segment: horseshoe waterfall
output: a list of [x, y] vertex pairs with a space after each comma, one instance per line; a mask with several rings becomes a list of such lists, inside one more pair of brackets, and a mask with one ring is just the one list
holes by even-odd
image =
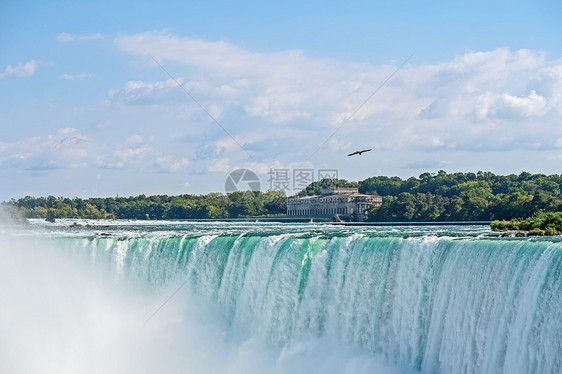
[[133, 223], [111, 224], [102, 229], [60, 225], [33, 224], [31, 228], [2, 230], [1, 251], [0, 371], [5, 372], [82, 372], [313, 373], [562, 373], [562, 242], [558, 239], [498, 238], [482, 227], [418, 228], [355, 228], [313, 224], [183, 223], [148, 225]]

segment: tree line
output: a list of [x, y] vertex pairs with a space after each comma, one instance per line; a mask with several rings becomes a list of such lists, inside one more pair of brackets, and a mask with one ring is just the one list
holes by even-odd
[[125, 219], [217, 219], [247, 217], [268, 216], [286, 213], [286, 197], [284, 193], [279, 191], [259, 192], [236, 192], [226, 195], [219, 193], [211, 193], [204, 195], [191, 195], [187, 194], [176, 196], [161, 195], [149, 196], [93, 198], [85, 199], [48, 196], [49, 197], [35, 197], [27, 196], [17, 200], [13, 199], [4, 204], [18, 208], [24, 217], [31, 218], [43, 218], [51, 220], [56, 218]]
[[[297, 196], [318, 195], [323, 187], [357, 187], [360, 193], [383, 196], [382, 207], [369, 209], [366, 219], [370, 221], [408, 222], [423, 221], [476, 221], [509, 220], [515, 218], [525, 219], [542, 212], [562, 212], [562, 175], [533, 174], [526, 172], [516, 175], [496, 175], [490, 172], [466, 173], [448, 173], [441, 171], [437, 173], [424, 173], [419, 176], [406, 179], [396, 177], [376, 176], [357, 182], [342, 180], [324, 180], [312, 183]], [[150, 196], [94, 198], [35, 197], [27, 196], [17, 200], [13, 199], [3, 204], [18, 208], [26, 218], [105, 218], [128, 219], [216, 219], [280, 215], [286, 213], [286, 197], [284, 191], [252, 192], [236, 192], [226, 195], [219, 193], [211, 193], [204, 195], [182, 195], [176, 196], [160, 195]]]
[[298, 194], [302, 196], [318, 194], [323, 187], [357, 187], [360, 193], [379, 195], [383, 198], [382, 207], [369, 209], [365, 220], [389, 222], [442, 221], [478, 221], [507, 220], [515, 218], [529, 218], [540, 212], [551, 212], [562, 211], [562, 175], [533, 174], [526, 172], [516, 175], [496, 175], [490, 172], [466, 173], [447, 173], [442, 170], [435, 174], [424, 173], [419, 176], [406, 179], [382, 176], [373, 177], [357, 182], [350, 182], [343, 180], [332, 181], [326, 180], [313, 183]]

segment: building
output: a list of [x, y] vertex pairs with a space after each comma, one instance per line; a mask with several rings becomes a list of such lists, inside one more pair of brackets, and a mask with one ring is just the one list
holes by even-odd
[[373, 206], [378, 207], [382, 205], [382, 197], [373, 195], [359, 194], [357, 188], [328, 188], [322, 190], [321, 195], [296, 198], [291, 198], [287, 200], [287, 217], [303, 218], [332, 217], [338, 216], [341, 217], [353, 217], [358, 220], [364, 219], [366, 211]]

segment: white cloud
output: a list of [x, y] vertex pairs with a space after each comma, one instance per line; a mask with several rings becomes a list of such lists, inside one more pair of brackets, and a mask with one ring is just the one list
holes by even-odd
[[511, 95], [507, 93], [503, 94], [501, 103], [504, 108], [499, 109], [508, 113], [510, 112], [516, 116], [521, 115], [526, 117], [535, 116], [540, 116], [543, 112], [547, 104], [547, 99], [544, 97], [539, 95], [532, 89], [529, 94], [529, 95], [521, 97]]
[[45, 170], [68, 167], [70, 168], [79, 167], [88, 155], [91, 149], [91, 144], [88, 138], [81, 134], [77, 129], [71, 128], [60, 128], [55, 135], [39, 136], [32, 137], [12, 143], [6, 143], [0, 152], [0, 167], [7, 168], [18, 168], [32, 170]]
[[217, 71], [223, 69], [227, 64], [228, 68], [224, 73], [229, 76], [238, 75], [244, 78], [249, 74], [256, 75], [267, 75], [270, 68], [263, 62], [271, 63], [275, 66], [280, 66], [280, 59], [285, 61], [298, 59], [301, 54], [301, 51], [291, 51], [269, 54], [262, 54], [245, 50], [235, 45], [221, 41], [213, 42], [197, 39], [177, 36], [160, 32], [147, 32], [149, 33], [118, 37], [115, 42], [119, 48], [125, 51], [146, 56], [145, 50], [154, 55], [157, 59], [182, 62], [188, 65], [203, 67], [209, 71]]
[[76, 39], [76, 36], [71, 34], [65, 33], [64, 32], [57, 35], [57, 37], [58, 41], [63, 42], [68, 42], [72, 41]]
[[187, 167], [189, 163], [188, 159], [184, 157], [176, 157], [171, 155], [167, 155], [153, 147], [143, 144], [127, 148], [115, 148], [110, 152], [98, 155], [96, 159], [96, 166], [106, 169], [138, 169], [146, 171], [152, 170], [164, 173], [171, 173], [176, 172]]
[[154, 163], [159, 171], [169, 173], [175, 172], [186, 167], [189, 163], [188, 158], [177, 158], [170, 156], [161, 156], [156, 158]]
[[227, 137], [219, 139], [215, 143], [215, 151], [217, 155], [223, 152], [231, 152], [239, 149], [242, 147], [247, 150], [246, 146], [257, 142], [262, 141], [268, 137], [262, 133], [252, 132], [248, 132], [242, 135], [237, 135], [233, 137]]
[[81, 73], [83, 74], [74, 74], [76, 75], [68, 74], [62, 74], [58, 77], [61, 79], [72, 81], [75, 80], [81, 80], [94, 77], [93, 76], [92, 74]]
[[189, 82], [184, 84], [184, 79], [177, 77], [177, 82], [172, 79], [152, 83], [138, 80], [134, 81], [128, 81], [120, 88], [108, 90], [108, 97], [112, 103], [117, 103], [127, 105], [138, 105], [142, 106], [151, 105], [168, 105], [172, 103], [179, 103], [184, 104], [189, 101], [179, 89], [178, 82], [188, 89], [192, 89], [193, 85], [197, 85], [197, 83], [191, 84]]
[[141, 136], [137, 134], [135, 134], [126, 139], [126, 143], [132, 145], [138, 145], [143, 143], [144, 142], [144, 138]]
[[335, 87], [324, 92], [326, 78], [331, 76], [330, 80], [345, 80], [361, 65], [329, 61], [308, 59], [299, 51], [292, 50], [275, 53], [255, 53], [225, 42], [210, 42], [189, 38], [184, 38], [162, 33], [146, 33], [137, 35], [116, 38], [116, 45], [124, 51], [144, 56], [153, 64], [144, 51], [148, 51], [162, 62], [169, 61], [179, 62], [194, 67], [208, 73], [213, 82], [199, 82], [204, 85], [212, 84], [214, 88], [210, 92], [215, 98], [219, 93], [231, 99], [234, 94], [245, 95], [246, 101], [242, 108], [251, 116], [260, 117], [276, 123], [283, 123], [300, 118], [307, 119], [311, 117], [311, 109], [318, 107], [318, 99], [324, 99], [328, 96], [333, 96], [331, 100], [342, 100], [341, 94], [334, 91]]
[[[115, 46], [139, 61], [134, 66], [148, 71], [134, 71], [112, 87], [98, 107], [89, 128], [85, 123], [71, 125], [85, 130], [64, 130], [15, 142], [0, 142], [0, 167], [37, 170], [55, 168], [91, 168], [88, 175], [104, 174], [103, 183], [111, 180], [99, 168], [119, 169], [116, 174], [131, 177], [146, 172], [161, 172], [171, 189], [186, 179], [199, 191], [216, 187], [202, 188], [237, 167], [247, 167], [265, 176], [271, 168], [340, 168], [343, 178], [348, 170], [370, 175], [379, 169], [387, 173], [411, 173], [412, 168], [444, 167], [466, 170], [479, 163], [481, 169], [487, 169], [486, 161], [500, 163], [488, 156], [490, 151], [511, 151], [510, 156], [537, 154], [536, 158], [555, 163], [556, 154], [547, 158], [548, 152], [561, 151], [562, 139], [562, 60], [555, 61], [536, 51], [500, 49], [470, 52], [439, 63], [419, 65], [415, 57], [406, 65], [351, 118], [349, 118], [396, 68], [399, 62], [377, 65], [313, 58], [300, 51], [292, 50], [264, 53], [221, 41], [208, 41], [158, 32], [116, 37]], [[230, 138], [145, 54], [145, 49], [158, 59], [205, 109], [209, 111], [236, 140]], [[42, 65], [31, 62], [8, 67], [0, 76], [30, 76]], [[345, 157], [348, 151], [364, 147], [376, 149], [366, 157], [352, 159]], [[75, 41], [98, 37], [60, 34], [59, 41]], [[346, 121], [345, 125], [311, 158], [312, 152]], [[61, 79], [87, 79], [81, 74], [62, 74]], [[241, 143], [251, 156], [247, 156], [236, 143]], [[526, 165], [512, 160], [509, 165]], [[148, 134], [158, 134], [152, 141]]]
[[486, 92], [475, 99], [474, 112], [477, 118], [481, 120], [487, 118], [501, 117], [502, 118], [515, 119], [535, 116], [536, 117], [541, 116], [549, 109], [547, 105], [548, 101], [544, 96], [537, 95], [536, 91], [531, 90], [529, 94], [525, 96], [515, 96], [508, 93], [499, 94], [495, 94], [491, 92]]
[[557, 64], [541, 68], [536, 75], [536, 78], [531, 80], [528, 84], [532, 88], [540, 95], [548, 99], [548, 105], [562, 115], [562, 60], [559, 60]]
[[[157, 89], [168, 88], [173, 87], [173, 88], [177, 87], [177, 83], [173, 79], [169, 79], [162, 82], [157, 82], [153, 84], [150, 83], [146, 83], [142, 81], [130, 81], [126, 83], [124, 89], [129, 92], [135, 91], [140, 89], [144, 89], [149, 92]], [[180, 78], [176, 80], [182, 85], [183, 80], [184, 79]]]
[[229, 162], [229, 158], [215, 158], [217, 159], [210, 160], [207, 166], [206, 172], [215, 173], [226, 172], [230, 170]]
[[35, 60], [32, 60], [25, 63], [19, 63], [14, 66], [8, 64], [3, 73], [0, 73], [0, 79], [12, 77], [16, 77], [25, 78], [34, 75], [39, 64], [39, 61]]
[[[89, 175], [104, 174], [103, 183], [115, 183], [100, 168], [118, 170], [114, 174], [129, 179], [155, 171], [172, 189], [186, 179], [196, 191], [216, 189], [228, 172], [238, 168], [248, 168], [259, 174], [265, 183], [269, 169], [337, 168], [345, 179], [370, 176], [374, 173], [410, 174], [415, 170], [450, 167], [454, 170], [485, 169], [495, 161], [489, 151], [505, 151], [521, 164], [529, 154], [553, 164], [559, 161], [558, 151], [562, 148], [562, 62], [549, 60], [546, 55], [528, 50], [511, 51], [503, 48], [485, 52], [472, 52], [441, 63], [426, 65], [406, 65], [349, 120], [350, 116], [396, 68], [397, 63], [379, 66], [322, 59], [313, 59], [298, 51], [259, 53], [225, 42], [209, 42], [160, 33], [148, 33], [115, 39], [118, 47], [140, 59], [156, 78], [131, 79], [132, 75], [111, 89], [97, 110], [104, 114], [95, 119], [98, 128], [104, 126], [104, 136], [67, 127], [52, 134], [13, 142], [0, 142], [0, 168], [16, 168], [24, 170], [83, 169]], [[173, 73], [181, 84], [223, 125], [236, 141], [225, 134], [178, 88], [174, 79], [164, 79], [165, 75], [143, 52], [145, 47]], [[348, 151], [364, 147], [376, 150], [367, 156], [353, 159], [345, 157]], [[315, 155], [311, 155], [344, 121], [348, 121]], [[23, 63], [8, 71], [26, 71]], [[80, 79], [79, 75], [67, 75], [60, 79]], [[237, 141], [250, 153], [250, 157], [240, 150]], [[148, 134], [158, 134], [154, 140]]]
[[[396, 68], [396, 64], [378, 66], [307, 57], [303, 52], [292, 50], [269, 53], [251, 51], [223, 41], [209, 41], [177, 36], [160, 31], [119, 37], [114, 41], [121, 50], [139, 56], [153, 67], [153, 63], [143, 50], [148, 51], [162, 63], [174, 62], [189, 90], [203, 106], [221, 118], [221, 122], [236, 139], [260, 159], [265, 155], [292, 154], [293, 161], [308, 155], [345, 121], [345, 125], [321, 150], [339, 152], [355, 144], [368, 144], [389, 150], [423, 150], [434, 149], [470, 151], [513, 149], [532, 149], [554, 147], [555, 139], [562, 137], [562, 61], [549, 61], [545, 54], [525, 49], [514, 51], [504, 48], [488, 51], [468, 52], [451, 60], [436, 64], [416, 66], [406, 65], [356, 113], [358, 108]], [[186, 104], [180, 92], [172, 94], [180, 99], [175, 103], [163, 93], [170, 84], [165, 82], [130, 82], [112, 92], [124, 103], [160, 103], [168, 111]], [[231, 139], [224, 138], [215, 141], [215, 154], [230, 155], [239, 147]], [[260, 140], [248, 141], [245, 136], [259, 128]], [[194, 106], [195, 110], [188, 114], [206, 116]], [[212, 170], [225, 169], [215, 165]]]
[[434, 147], [440, 147], [444, 145], [444, 142], [437, 136], [435, 136], [431, 138], [431, 145]]
[[111, 153], [98, 156], [96, 162], [97, 166], [109, 169], [123, 169], [133, 163], [141, 161], [154, 155], [154, 149], [145, 145], [136, 147], [121, 149], [114, 149]]
[[0, 168], [33, 170], [68, 169], [78, 169], [90, 167], [109, 169], [134, 169], [153, 170], [159, 172], [171, 173], [185, 168], [190, 163], [186, 157], [176, 157], [143, 143], [145, 139], [138, 135], [131, 136], [127, 142], [130, 146], [125, 148], [94, 140], [84, 135], [76, 128], [59, 128], [56, 133], [43, 136], [35, 136], [11, 143], [0, 142]]
[[[158, 82], [154, 84], [151, 84], [140, 81], [129, 81], [125, 83], [124, 88], [117, 90], [109, 90], [109, 96], [114, 96], [120, 92], [132, 93], [141, 90], [148, 92], [150, 92], [157, 88], [170, 87], [164, 82]], [[171, 79], [169, 82], [173, 82]]]
[[101, 38], [104, 36], [103, 35], [99, 33], [84, 35], [76, 35], [68, 33], [62, 32], [57, 35], [57, 40], [60, 42], [84, 41], [92, 40]]
[[244, 143], [239, 136], [233, 139], [232, 138], [220, 139], [215, 142], [216, 152], [217, 153], [221, 153], [222, 151], [226, 151], [228, 152], [236, 149], [240, 147]]
[[347, 150], [351, 147], [352, 143], [349, 141], [339, 141], [335, 138], [333, 137], [325, 144], [327, 148], [333, 151]]

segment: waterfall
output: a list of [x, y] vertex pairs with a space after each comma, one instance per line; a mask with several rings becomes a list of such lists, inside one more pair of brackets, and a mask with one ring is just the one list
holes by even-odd
[[273, 347], [285, 348], [310, 339], [324, 339], [363, 349], [390, 364], [422, 373], [562, 373], [562, 243], [553, 241], [420, 236], [406, 238], [354, 234], [346, 235], [316, 235], [290, 234], [268, 235], [231, 235], [119, 238], [108, 237], [60, 239], [67, 251], [88, 256], [93, 263], [102, 263], [114, 273], [142, 285], [157, 286], [186, 280], [188, 289], [219, 308], [230, 331], [244, 331], [251, 336], [260, 336]]

